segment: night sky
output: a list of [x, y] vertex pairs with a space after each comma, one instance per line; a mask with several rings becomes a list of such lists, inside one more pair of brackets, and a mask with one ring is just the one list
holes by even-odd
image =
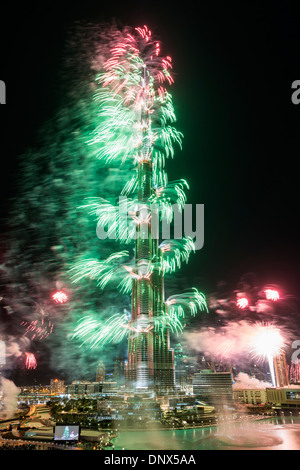
[[194, 255], [182, 275], [201, 280], [203, 289], [212, 291], [220, 280], [225, 280], [235, 288], [240, 276], [248, 272], [254, 272], [262, 283], [267, 282], [282, 285], [285, 291], [298, 297], [300, 282], [299, 175], [297, 168], [299, 153], [299, 125], [300, 107], [291, 103], [292, 81], [300, 79], [299, 60], [299, 13], [296, 9], [296, 2], [247, 2], [214, 4], [210, 2], [148, 2], [66, 2], [64, 7], [45, 2], [31, 3], [6, 12], [2, 16], [1, 23], [7, 26], [1, 30], [1, 80], [5, 80], [7, 91], [7, 104], [1, 107], [1, 214], [3, 231], [9, 214], [10, 196], [15, 194], [15, 179], [18, 169], [18, 155], [33, 143], [38, 128], [59, 108], [61, 99], [59, 83], [62, 58], [61, 54], [70, 26], [76, 20], [109, 21], [114, 17], [125, 25], [138, 26], [146, 24], [162, 41], [165, 53], [172, 56], [175, 81], [172, 91], [178, 122], [177, 128], [184, 133], [183, 150], [176, 153], [174, 161], [169, 161], [167, 165], [170, 180], [184, 178], [189, 182], [188, 203], [205, 205], [205, 246]]

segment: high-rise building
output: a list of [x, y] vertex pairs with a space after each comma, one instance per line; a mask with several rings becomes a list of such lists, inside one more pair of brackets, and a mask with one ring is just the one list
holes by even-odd
[[231, 372], [216, 372], [211, 369], [203, 370], [198, 373], [194, 374], [193, 383], [193, 393], [202, 401], [219, 409], [233, 408], [233, 381]]
[[[94, 130], [91, 144], [98, 144], [97, 157], [110, 166], [112, 162], [122, 166], [129, 175], [119, 197], [119, 206], [116, 208], [116, 199], [92, 203], [92, 211], [98, 216], [97, 233], [100, 238], [112, 238], [128, 245], [132, 244], [130, 249], [113, 253], [104, 261], [93, 263], [79, 262], [75, 268], [74, 280], [79, 280], [84, 276], [92, 276], [103, 289], [109, 281], [117, 281], [117, 287], [122, 293], [131, 294], [131, 319], [127, 313], [114, 315], [106, 321], [96, 340], [98, 345], [122, 340], [128, 336], [128, 359], [126, 367], [126, 384], [129, 389], [150, 389], [160, 393], [174, 390], [174, 352], [170, 345], [170, 332], [183, 331], [185, 313], [195, 315], [198, 310], [207, 310], [205, 298], [195, 288], [183, 294], [173, 295], [165, 300], [164, 287], [164, 275], [175, 271], [184, 262], [188, 262], [190, 253], [196, 249], [193, 232], [182, 234], [182, 213], [186, 199], [185, 190], [188, 186], [184, 180], [170, 182], [165, 171], [165, 160], [174, 155], [174, 147], [182, 143], [182, 134], [172, 125], [176, 119], [171, 95], [164, 86], [173, 82], [171, 74], [171, 57], [160, 57], [160, 42], [154, 39], [151, 32], [146, 26], [142, 28], [127, 29], [112, 39], [110, 56], [103, 65], [104, 72], [96, 79], [100, 87], [94, 96], [99, 103], [99, 124]], [[83, 329], [79, 328], [76, 334], [81, 338], [88, 337], [92, 323]], [[174, 220], [174, 239], [170, 233], [170, 225]], [[160, 222], [164, 229], [159, 231]]]
[[100, 360], [97, 366], [96, 371], [96, 380], [97, 382], [101, 382], [105, 381], [105, 368], [104, 363]]
[[125, 376], [125, 362], [123, 358], [117, 357], [115, 360], [114, 364], [113, 375], [113, 380], [115, 380], [120, 384], [124, 382]]
[[50, 393], [58, 394], [63, 393], [65, 392], [66, 388], [64, 384], [64, 380], [55, 379], [51, 379], [50, 382]]
[[137, 200], [138, 204], [135, 249], [135, 274], [132, 285], [132, 315], [129, 324], [128, 353], [128, 382], [136, 388], [153, 388], [159, 392], [174, 389], [174, 353], [170, 346], [169, 330], [166, 322], [162, 322], [159, 329], [155, 328], [155, 323], [167, 314], [164, 296], [164, 283], [163, 252], [159, 245], [158, 234], [153, 231], [153, 220], [155, 213], [149, 202], [154, 194], [154, 174], [157, 163], [154, 157], [153, 140], [153, 130], [151, 124], [153, 120], [153, 97], [154, 92], [152, 71], [144, 64], [140, 79], [141, 93], [139, 101], [139, 116], [136, 123], [140, 130], [139, 141], [140, 143], [136, 149], [137, 155]]
[[286, 386], [290, 384], [289, 380], [288, 371], [285, 352], [282, 352], [282, 353], [274, 357], [274, 369], [276, 381], [276, 386], [278, 387], [282, 387]]
[[[148, 159], [150, 132], [143, 136], [144, 145], [141, 152], [143, 157], [138, 166], [138, 201], [143, 210], [142, 220], [137, 227], [137, 234], [135, 248], [135, 258], [137, 277], [133, 280], [132, 297], [132, 316], [129, 324], [128, 353], [128, 382], [138, 388], [154, 387], [158, 392], [174, 389], [174, 353], [170, 346], [169, 330], [166, 326], [156, 331], [152, 323], [167, 312], [164, 300], [164, 285], [163, 270], [161, 269], [163, 253], [158, 246], [158, 239], [152, 239], [151, 228], [151, 214], [148, 206], [148, 202], [153, 190], [152, 182], [153, 178], [152, 171], [152, 162]], [[148, 113], [144, 112], [143, 120], [149, 121]], [[151, 262], [151, 271], [148, 270]]]
[[289, 377], [290, 383], [296, 384], [300, 384], [300, 362], [295, 363], [295, 365], [292, 361], [290, 368], [289, 369]]
[[174, 353], [175, 375], [175, 382], [178, 387], [186, 385], [187, 381], [187, 371], [186, 366], [187, 356], [184, 354], [182, 346], [180, 343], [177, 343], [174, 348]]

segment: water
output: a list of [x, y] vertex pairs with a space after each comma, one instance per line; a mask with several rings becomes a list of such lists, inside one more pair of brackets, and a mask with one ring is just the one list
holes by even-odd
[[218, 427], [215, 426], [204, 428], [180, 430], [152, 431], [120, 431], [119, 436], [113, 440], [115, 450], [229, 450], [300, 450], [300, 418], [296, 417], [277, 417], [256, 421], [225, 424]]

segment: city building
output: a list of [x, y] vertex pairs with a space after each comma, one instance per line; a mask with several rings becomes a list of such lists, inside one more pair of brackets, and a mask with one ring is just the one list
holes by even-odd
[[105, 368], [104, 363], [100, 360], [97, 366], [96, 371], [96, 382], [104, 382], [105, 380], [106, 375], [105, 374]]
[[[174, 352], [170, 347], [169, 329], [163, 321], [158, 329], [154, 328], [153, 323], [155, 319], [159, 322], [162, 315], [166, 315], [166, 305], [164, 301], [164, 276], [162, 267], [163, 263], [163, 251], [159, 248], [158, 239], [152, 239], [151, 220], [146, 217], [148, 212], [147, 205], [153, 190], [153, 171], [151, 159], [142, 158], [142, 154], [148, 155], [149, 147], [149, 136], [145, 134], [143, 138], [145, 143], [142, 150], [141, 160], [137, 168], [138, 174], [138, 202], [140, 207], [145, 207], [145, 222], [141, 221], [137, 227], [137, 236], [135, 242], [135, 255], [136, 275], [132, 281], [132, 315], [129, 323], [127, 383], [129, 387], [141, 389], [153, 388], [159, 393], [164, 393], [175, 388]], [[143, 119], [150, 120], [146, 110]], [[151, 271], [147, 272], [151, 263]]]
[[67, 394], [72, 395], [84, 396], [85, 395], [102, 395], [107, 396], [114, 395], [118, 395], [120, 392], [117, 382], [108, 381], [102, 382], [77, 381], [71, 382], [73, 383], [66, 387]]
[[197, 373], [194, 374], [193, 383], [193, 392], [195, 396], [199, 398], [200, 401], [212, 406], [217, 410], [222, 409], [234, 409], [233, 390], [233, 380], [231, 372], [216, 372], [211, 369], [205, 369]]
[[[146, 59], [145, 31], [136, 27], [137, 37], [133, 34], [125, 47], [115, 48], [107, 71], [108, 75], [113, 71], [116, 80], [122, 89], [123, 76], [121, 83], [116, 58], [122, 60], [132, 58], [132, 43], [138, 56], [143, 67], [137, 68], [135, 63], [136, 76], [130, 92], [135, 101], [132, 128], [130, 159], [134, 155], [132, 173], [122, 194], [134, 193], [134, 205], [129, 211], [135, 227], [130, 234], [127, 226], [120, 215], [118, 229], [122, 239], [130, 239], [135, 243], [133, 263], [125, 268], [129, 275], [126, 288], [131, 289], [132, 304], [131, 309], [131, 318], [126, 325], [128, 332], [128, 364], [126, 368], [126, 386], [133, 390], [154, 390], [159, 394], [169, 393], [175, 388], [174, 365], [174, 352], [170, 345], [170, 321], [180, 323], [180, 318], [169, 314], [170, 307], [165, 300], [164, 291], [164, 273], [173, 271], [179, 263], [177, 244], [176, 251], [170, 234], [165, 235], [170, 226], [172, 198], [164, 193], [167, 185], [167, 176], [165, 170], [165, 156], [173, 153], [173, 144], [181, 141], [180, 133], [170, 133], [170, 127], [166, 125], [167, 120], [173, 122], [170, 111], [172, 105], [169, 94], [164, 97], [162, 82], [170, 79], [165, 74], [165, 64], [157, 81], [157, 61], [151, 62], [160, 52], [154, 48], [150, 63]], [[116, 98], [115, 87], [109, 79], [105, 93]], [[175, 202], [182, 202], [185, 198], [183, 188], [179, 197], [176, 186]], [[121, 103], [132, 110], [132, 100], [128, 99]], [[161, 221], [165, 222], [163, 233], [159, 233], [159, 226]], [[119, 152], [112, 151], [112, 160], [120, 157]], [[106, 134], [98, 127], [102, 140]], [[170, 262], [174, 255], [178, 259], [178, 263]], [[122, 154], [122, 163], [128, 157]], [[168, 244], [163, 244], [168, 238]]]
[[50, 382], [50, 393], [53, 394], [60, 394], [65, 393], [66, 388], [64, 384], [64, 380], [55, 379], [51, 379]]
[[187, 349], [183, 350], [182, 344], [178, 343], [174, 346], [174, 354], [175, 376], [175, 385], [181, 389], [188, 390], [192, 385], [192, 381], [194, 373], [198, 371], [199, 368], [196, 360], [193, 354], [186, 350]]
[[233, 390], [234, 400], [235, 400], [242, 403], [254, 405], [259, 405], [267, 403], [267, 396], [266, 389], [242, 389], [236, 388], [234, 389]]
[[94, 395], [98, 395], [103, 392], [102, 391], [103, 386], [102, 383], [96, 382], [92, 382], [91, 384], [87, 384], [86, 389], [86, 394], [91, 396]]
[[276, 381], [276, 387], [281, 387], [288, 386], [289, 384], [288, 367], [287, 369], [286, 356], [284, 352], [274, 357], [273, 361], [274, 363], [274, 369]]
[[298, 415], [300, 411], [300, 386], [288, 386], [290, 387], [272, 388], [267, 388], [266, 390], [267, 398], [267, 402], [272, 405], [275, 410], [284, 410], [292, 412], [295, 411]]
[[102, 394], [105, 395], [109, 395], [113, 394], [114, 395], [119, 393], [119, 389], [118, 385], [116, 381], [107, 381], [102, 383]]
[[300, 385], [300, 361], [299, 361], [294, 364], [293, 362], [292, 362], [289, 369], [289, 376], [290, 384]]
[[72, 384], [68, 385], [67, 388], [67, 394], [74, 395], [84, 395], [87, 393], [87, 389], [88, 385], [91, 385], [91, 382], [87, 381], [82, 381], [76, 380], [78, 381], [73, 381]]
[[115, 360], [114, 364], [113, 375], [113, 380], [118, 382], [119, 385], [123, 384], [125, 380], [125, 362], [123, 358], [117, 357]]

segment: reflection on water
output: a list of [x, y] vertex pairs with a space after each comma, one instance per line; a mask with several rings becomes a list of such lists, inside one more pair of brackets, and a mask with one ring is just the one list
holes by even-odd
[[245, 449], [250, 450], [300, 450], [300, 418], [280, 418], [279, 417], [269, 419], [244, 423], [234, 423], [217, 427], [211, 427], [195, 429], [160, 431], [138, 431], [120, 432], [120, 435], [114, 440], [115, 449], [119, 450], [123, 449], [130, 450], [182, 450], [241, 450]]

